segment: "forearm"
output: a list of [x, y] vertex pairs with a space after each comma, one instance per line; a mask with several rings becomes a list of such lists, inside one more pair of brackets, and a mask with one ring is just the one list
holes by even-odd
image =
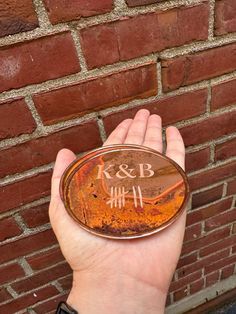
[[94, 276], [86, 274], [74, 274], [73, 286], [68, 298], [67, 303], [75, 309], [81, 314], [142, 314], [146, 313], [153, 314], [163, 314], [166, 300], [166, 295], [155, 287], [146, 284], [124, 275], [109, 275], [100, 277], [100, 276]]

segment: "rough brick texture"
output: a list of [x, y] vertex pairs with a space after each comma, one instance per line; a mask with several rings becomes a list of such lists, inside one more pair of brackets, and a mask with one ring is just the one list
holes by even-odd
[[38, 25], [38, 19], [36, 13], [34, 9], [33, 2], [32, 0], [8, 0], [4, 1], [0, 1], [0, 18], [1, 22], [0, 27], [0, 37], [17, 33], [25, 31], [29, 31], [35, 29]]
[[111, 11], [113, 6], [113, 0], [73, 0], [69, 2], [62, 0], [44, 0], [45, 4], [47, 10], [49, 15], [50, 21], [54, 24], [61, 22], [69, 21], [77, 19], [81, 17], [87, 17], [104, 13]]
[[26, 104], [22, 98], [17, 100], [8, 100], [10, 101], [0, 103], [0, 139], [10, 138], [18, 136], [22, 134], [31, 133], [35, 130], [36, 124]]
[[226, 34], [227, 33], [236, 31], [236, 2], [233, 0], [216, 0], [216, 9], [215, 13], [216, 17], [215, 28], [215, 33], [218, 35]]
[[41, 83], [47, 80], [53, 79], [74, 73], [80, 71], [80, 67], [76, 52], [75, 47], [70, 34], [68, 32], [50, 37], [46, 37], [16, 45], [13, 45], [0, 49], [0, 80], [1, 78], [0, 92], [25, 86], [29, 84]]
[[185, 166], [190, 185], [191, 194], [183, 247], [178, 265], [170, 287], [166, 305], [174, 308], [178, 301], [182, 313], [188, 312], [189, 300], [197, 293], [199, 302], [208, 310], [205, 300], [210, 296], [208, 290], [224, 291], [226, 281], [234, 282], [236, 258], [236, 210], [235, 206], [236, 184], [236, 39], [236, 2], [232, 0], [199, 1], [137, 0], [116, 1], [112, 0], [6, 0], [0, 1], [0, 266], [0, 313], [36, 313], [53, 314], [59, 301], [66, 299], [72, 284], [72, 271], [65, 261], [50, 225], [48, 211], [52, 170], [57, 152], [63, 148], [68, 148], [78, 155], [100, 146], [118, 123], [127, 118], [132, 118], [139, 109], [146, 108], [153, 114], [160, 114], [164, 128], [174, 124], [180, 129], [187, 150]]
[[103, 65], [131, 59], [162, 50], [166, 48], [177, 46], [196, 40], [202, 40], [207, 38], [208, 8], [207, 4], [203, 4], [198, 6], [185, 8], [174, 9], [166, 12], [143, 15], [122, 20], [115, 22], [92, 27], [81, 31], [82, 48], [89, 68], [99, 67]]

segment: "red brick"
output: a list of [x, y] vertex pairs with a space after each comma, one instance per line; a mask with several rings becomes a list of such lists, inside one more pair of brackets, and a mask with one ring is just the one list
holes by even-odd
[[146, 108], [153, 114], [159, 114], [162, 118], [162, 122], [164, 126], [186, 119], [199, 115], [205, 112], [206, 108], [207, 97], [207, 93], [206, 88], [202, 90], [190, 92], [175, 96], [167, 97], [163, 99], [155, 101], [150, 102], [144, 105], [116, 113], [109, 114], [103, 119], [105, 128], [108, 135], [123, 119], [133, 117], [138, 110], [142, 108]]
[[0, 177], [28, 170], [54, 161], [59, 150], [63, 148], [67, 148], [73, 151], [77, 154], [94, 148], [102, 145], [98, 127], [95, 121], [81, 124], [77, 126], [63, 130], [47, 136], [38, 138], [10, 148], [0, 151], [0, 164], [2, 165], [0, 171]]
[[163, 61], [162, 66], [163, 88], [165, 92], [172, 90], [177, 89], [182, 86], [193, 84], [199, 82], [203, 80], [209, 79], [228, 73], [232, 72], [236, 70], [236, 57], [235, 52], [236, 44], [232, 44], [230, 45], [224, 46], [193, 54], [186, 55], [170, 59]]
[[204, 207], [197, 210], [190, 211], [187, 216], [187, 226], [203, 221], [208, 218], [218, 214], [229, 209], [231, 207], [233, 199], [231, 196], [230, 198], [224, 199], [217, 202]]
[[202, 226], [201, 223], [197, 223], [199, 224], [196, 224], [192, 226], [190, 226], [185, 229], [184, 242], [187, 242], [195, 239], [200, 237], [201, 235]]
[[127, 102], [130, 100], [137, 98], [144, 98], [157, 94], [157, 82], [156, 65], [153, 63], [138, 67], [101, 77], [92, 79], [78, 83], [79, 84], [64, 87], [56, 90], [36, 95], [33, 97], [37, 109], [45, 125], [46, 124], [51, 124], [55, 122], [72, 118], [97, 110]]
[[220, 280], [226, 279], [227, 278], [234, 274], [235, 264], [231, 264], [233, 265], [230, 265], [226, 267], [223, 268], [221, 273]]
[[1, 211], [3, 212], [12, 209], [50, 194], [51, 182], [51, 176], [52, 174], [50, 170], [49, 172], [41, 173], [32, 177], [1, 187], [0, 191], [0, 195]]
[[215, 150], [215, 159], [218, 160], [224, 160], [228, 158], [236, 156], [236, 138], [231, 140], [230, 140], [221, 144], [216, 145]]
[[72, 281], [73, 279], [72, 275], [70, 275], [66, 277], [58, 280], [59, 283], [63, 289], [63, 290], [67, 290], [71, 289], [72, 285]]
[[233, 254], [236, 253], [236, 246], [233, 246], [232, 248], [232, 252]]
[[25, 86], [29, 84], [41, 83], [42, 82], [75, 73], [80, 71], [80, 67], [74, 44], [71, 35], [68, 33], [63, 33], [54, 36], [50, 36], [27, 42], [2, 48], [0, 51], [0, 72], [2, 76], [0, 91], [4, 91]]
[[227, 195], [232, 195], [236, 194], [236, 178], [235, 180], [228, 182], [227, 191]]
[[218, 230], [216, 230], [202, 237], [197, 239], [183, 244], [182, 254], [187, 254], [191, 252], [195, 251], [204, 247], [214, 242], [216, 242], [222, 238], [222, 237], [226, 237], [229, 236], [230, 232], [230, 228], [229, 227], [225, 227], [225, 228]]
[[186, 172], [189, 172], [198, 170], [207, 166], [210, 160], [210, 151], [209, 147], [193, 152], [189, 153], [186, 154], [186, 160], [185, 164]]
[[29, 228], [33, 228], [36, 227], [49, 223], [49, 218], [48, 211], [49, 205], [47, 202], [46, 204], [42, 204], [34, 207], [32, 208], [28, 208], [21, 211], [20, 213], [24, 221]]
[[2, 101], [0, 104], [0, 139], [2, 139], [19, 136], [18, 135], [31, 133], [35, 130], [36, 126], [35, 122], [28, 108], [23, 99], [14, 99], [16, 100], [11, 100], [3, 103]]
[[0, 241], [3, 241], [10, 238], [21, 234], [22, 232], [18, 225], [12, 216], [7, 218], [3, 219], [0, 220], [0, 231], [1, 229], [0, 236]]
[[67, 263], [63, 263], [51, 268], [40, 272], [27, 278], [20, 281], [16, 282], [11, 285], [14, 290], [19, 294], [25, 292], [35, 289], [50, 282], [51, 281], [55, 280], [58, 278], [68, 275], [72, 271]]
[[190, 294], [193, 294], [203, 289], [204, 287], [204, 279], [202, 278], [199, 280], [195, 281], [195, 282], [190, 284]]
[[177, 8], [167, 11], [161, 11], [133, 17], [125, 17], [118, 21], [95, 26], [81, 30], [81, 44], [85, 57], [89, 69], [104, 65], [139, 57], [168, 48], [178, 46], [192, 42], [196, 40], [202, 40], [207, 39], [208, 33], [208, 25], [209, 7], [206, 3], [191, 7], [183, 7]]
[[174, 293], [174, 301], [176, 302], [180, 300], [181, 299], [182, 299], [188, 295], [188, 289], [186, 285], [185, 287], [175, 292]]
[[236, 239], [236, 235], [234, 235], [227, 238], [222, 239], [219, 241], [208, 246], [204, 248], [199, 251], [199, 256], [202, 257], [206, 256], [221, 250], [228, 247], [232, 246], [235, 243]]
[[207, 265], [209, 265], [213, 263], [217, 260], [219, 260], [228, 256], [229, 256], [230, 248], [226, 249], [211, 255], [199, 260], [193, 264], [189, 265], [178, 270], [178, 277], [181, 278], [191, 275], [192, 273], [198, 271], [196, 270], [200, 270]]
[[192, 192], [193, 191], [202, 187], [207, 186], [211, 184], [216, 183], [219, 181], [225, 180], [228, 178], [232, 177], [236, 172], [236, 163], [234, 160], [233, 162], [225, 164], [225, 165], [213, 168], [209, 170], [193, 175], [189, 177], [189, 181]]
[[165, 305], [166, 307], [171, 304], [171, 299], [170, 294], [168, 294], [166, 300], [166, 304]]
[[0, 303], [2, 303], [10, 299], [12, 299], [12, 297], [7, 290], [3, 287], [1, 287], [0, 290]]
[[127, 4], [129, 7], [140, 6], [148, 4], [152, 4], [157, 3], [162, 1], [164, 0], [126, 0]]
[[202, 192], [196, 193], [192, 195], [192, 207], [193, 209], [207, 204], [217, 200], [221, 198], [222, 197], [223, 189], [223, 183], [222, 185], [214, 187]]
[[55, 264], [64, 260], [64, 258], [59, 248], [53, 248], [48, 251], [39, 253], [33, 256], [26, 258], [27, 261], [30, 265], [32, 269], [37, 271], [38, 270], [44, 269], [44, 268], [55, 265]]
[[235, 111], [229, 112], [215, 116], [209, 118], [199, 122], [197, 122], [191, 125], [186, 126], [180, 129], [182, 135], [186, 146], [188, 146], [200, 144], [210, 140], [216, 139], [222, 136], [228, 135], [229, 134], [235, 132], [236, 110]]
[[53, 286], [49, 286], [40, 289], [35, 292], [30, 292], [29, 294], [21, 296], [16, 299], [12, 300], [12, 301], [2, 305], [0, 305], [0, 312], [3, 313], [15, 313], [32, 305], [44, 300], [45, 298], [49, 298], [59, 294], [58, 290]]
[[12, 260], [31, 253], [32, 254], [33, 252], [52, 245], [56, 243], [56, 239], [52, 230], [47, 230], [37, 234], [29, 236], [13, 242], [3, 245], [0, 246], [1, 255], [0, 256], [0, 263], [1, 263]]
[[236, 209], [234, 209], [226, 212], [210, 218], [205, 221], [205, 231], [209, 231], [219, 227], [230, 223], [235, 221], [236, 219]]
[[235, 0], [217, 0], [215, 6], [215, 34], [217, 35], [221, 35], [236, 31], [236, 5]]
[[63, 294], [64, 295], [60, 295], [52, 299], [48, 300], [47, 300], [43, 302], [38, 305], [34, 306], [33, 308], [36, 313], [49, 313], [49, 311], [53, 311], [53, 314], [55, 314], [55, 310], [56, 310], [59, 303], [59, 302], [64, 301], [67, 299], [67, 295]]
[[236, 255], [232, 255], [232, 256], [227, 257], [223, 259], [219, 260], [214, 263], [210, 265], [206, 265], [205, 268], [205, 274], [207, 274], [222, 268], [225, 266], [229, 266], [228, 265], [236, 262]]
[[219, 281], [219, 271], [216, 271], [206, 276], [206, 287], [210, 286], [214, 284]]
[[0, 1], [0, 18], [1, 22], [0, 27], [0, 37], [17, 33], [25, 31], [29, 31], [35, 29], [38, 25], [38, 21], [37, 16], [34, 10], [33, 1], [31, 0], [19, 0], [17, 1], [11, 0], [6, 1]]
[[44, 0], [45, 5], [48, 12], [51, 23], [54, 24], [61, 22], [64, 22], [78, 19], [82, 17], [87, 17], [105, 13], [111, 11], [113, 7], [113, 0], [83, 0], [71, 1], [69, 6], [64, 0]]
[[178, 263], [177, 268], [178, 269], [182, 267], [193, 263], [197, 261], [198, 256], [197, 252], [195, 252], [186, 256], [184, 256], [180, 258]]
[[190, 283], [198, 279], [202, 276], [202, 272], [203, 271], [199, 270], [195, 272], [193, 272], [187, 276], [182, 278], [178, 279], [178, 281], [171, 282], [170, 288], [169, 291], [173, 291], [177, 290]]
[[236, 102], [236, 79], [221, 83], [212, 87], [212, 91], [211, 108], [212, 111], [235, 104]]
[[0, 285], [4, 284], [4, 283], [12, 281], [16, 279], [24, 276], [25, 274], [25, 273], [21, 267], [18, 263], [14, 263], [6, 266], [1, 266], [0, 269]]

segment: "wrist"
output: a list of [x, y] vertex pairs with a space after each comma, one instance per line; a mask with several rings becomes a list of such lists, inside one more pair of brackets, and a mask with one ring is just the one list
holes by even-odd
[[159, 290], [157, 287], [149, 285], [123, 274], [112, 274], [100, 275], [86, 274], [82, 272], [73, 274], [73, 285], [67, 300], [67, 303], [81, 314], [106, 314], [110, 313], [119, 314], [133, 314], [131, 313], [140, 314], [146, 313], [153, 314], [163, 314], [166, 300], [166, 294]]

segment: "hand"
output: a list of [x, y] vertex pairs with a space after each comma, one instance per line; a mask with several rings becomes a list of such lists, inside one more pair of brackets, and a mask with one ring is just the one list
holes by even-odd
[[[63, 149], [58, 153], [52, 179], [52, 194], [49, 212], [51, 224], [58, 240], [63, 254], [73, 270], [73, 286], [67, 302], [81, 313], [98, 314], [102, 313], [123, 314], [164, 313], [165, 302], [169, 286], [180, 255], [184, 235], [186, 211], [170, 226], [157, 234], [144, 238], [121, 241], [102, 238], [89, 233], [81, 228], [67, 213], [59, 195], [59, 184], [61, 176], [67, 166], [75, 159], [75, 155], [67, 149]], [[162, 153], [163, 147], [161, 118], [157, 115], [150, 115], [149, 111], [143, 109], [138, 111], [134, 119], [127, 119], [120, 123], [110, 135], [104, 144], [137, 144], [147, 146]], [[167, 144], [166, 155], [175, 161], [184, 169], [185, 148], [182, 138], [177, 128], [171, 126], [166, 129], [166, 138]]]

